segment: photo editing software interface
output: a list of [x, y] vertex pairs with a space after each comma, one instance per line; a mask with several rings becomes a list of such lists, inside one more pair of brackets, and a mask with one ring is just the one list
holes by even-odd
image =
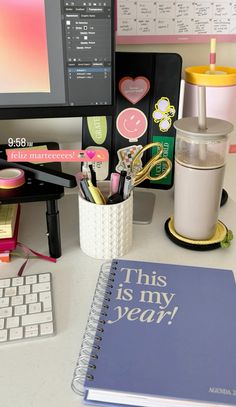
[[54, 106], [91, 106], [98, 105], [103, 106], [112, 104], [112, 80], [113, 42], [112, 37], [113, 23], [112, 0], [92, 1], [94, 0], [0, 0], [0, 56], [1, 60], [0, 69], [0, 108]]

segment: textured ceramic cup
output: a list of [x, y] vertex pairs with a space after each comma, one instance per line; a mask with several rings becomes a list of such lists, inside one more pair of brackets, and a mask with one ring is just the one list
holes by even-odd
[[[80, 246], [83, 252], [94, 258], [101, 259], [110, 259], [123, 256], [131, 249], [133, 238], [133, 194], [131, 194], [129, 198], [120, 203], [108, 205], [100, 205], [92, 203], [86, 200], [79, 195], [79, 224]], [[101, 191], [103, 192], [102, 186]]]

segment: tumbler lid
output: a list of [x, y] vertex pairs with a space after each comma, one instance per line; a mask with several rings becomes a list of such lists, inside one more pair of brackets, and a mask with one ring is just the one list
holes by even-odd
[[199, 129], [198, 117], [187, 117], [178, 120], [174, 122], [174, 126], [176, 130], [189, 137], [207, 138], [208, 135], [211, 140], [219, 140], [231, 133], [233, 129], [233, 125], [229, 122], [224, 120], [213, 118], [206, 118], [206, 129]]
[[185, 78], [186, 82], [191, 84], [203, 86], [216, 87], [231, 86], [236, 85], [236, 69], [231, 67], [219, 66], [216, 67], [216, 71], [219, 72], [214, 74], [209, 72], [209, 66], [192, 66], [185, 69]]

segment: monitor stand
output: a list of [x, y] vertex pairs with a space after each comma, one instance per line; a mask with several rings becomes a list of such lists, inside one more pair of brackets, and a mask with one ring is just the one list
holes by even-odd
[[153, 213], [155, 202], [155, 194], [151, 193], [152, 192], [140, 191], [134, 188], [134, 200], [133, 223], [136, 224], [143, 224], [141, 225], [150, 224], [152, 221]]

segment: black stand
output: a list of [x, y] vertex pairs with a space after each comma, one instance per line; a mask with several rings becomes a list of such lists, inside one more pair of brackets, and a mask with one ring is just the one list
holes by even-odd
[[[52, 163], [51, 162], [46, 164], [31, 165], [28, 163], [19, 163], [19, 168], [24, 168], [26, 181], [24, 185], [18, 188], [10, 189], [0, 189], [0, 204], [23, 203], [41, 201], [45, 201], [47, 210], [46, 213], [47, 229], [48, 243], [50, 256], [56, 258], [61, 257], [61, 247], [60, 224], [59, 213], [57, 204], [57, 200], [64, 196], [64, 186], [73, 187], [76, 185], [75, 177], [61, 173], [61, 163], [56, 162]], [[6, 145], [1, 146], [0, 157], [0, 169], [6, 168], [11, 166], [11, 162], [6, 162], [6, 155], [5, 150], [9, 147]], [[58, 143], [46, 143], [48, 149], [55, 150], [59, 149]], [[46, 145], [44, 143], [35, 143], [34, 146]], [[17, 163], [12, 163], [13, 167], [17, 167]]]
[[133, 203], [134, 207], [133, 214], [133, 223], [138, 224], [143, 224], [141, 225], [150, 224], [152, 221], [153, 213], [155, 202], [155, 196], [152, 192], [140, 191], [136, 189], [134, 191], [134, 198]]
[[58, 201], [52, 200], [46, 202], [47, 210], [46, 214], [47, 224], [47, 231], [49, 250], [51, 256], [55, 258], [59, 258], [61, 255], [61, 246], [60, 225], [59, 213], [58, 209], [57, 202]]
[[224, 188], [222, 191], [221, 201], [220, 206], [222, 206], [227, 202], [228, 198], [228, 194], [226, 190]]

